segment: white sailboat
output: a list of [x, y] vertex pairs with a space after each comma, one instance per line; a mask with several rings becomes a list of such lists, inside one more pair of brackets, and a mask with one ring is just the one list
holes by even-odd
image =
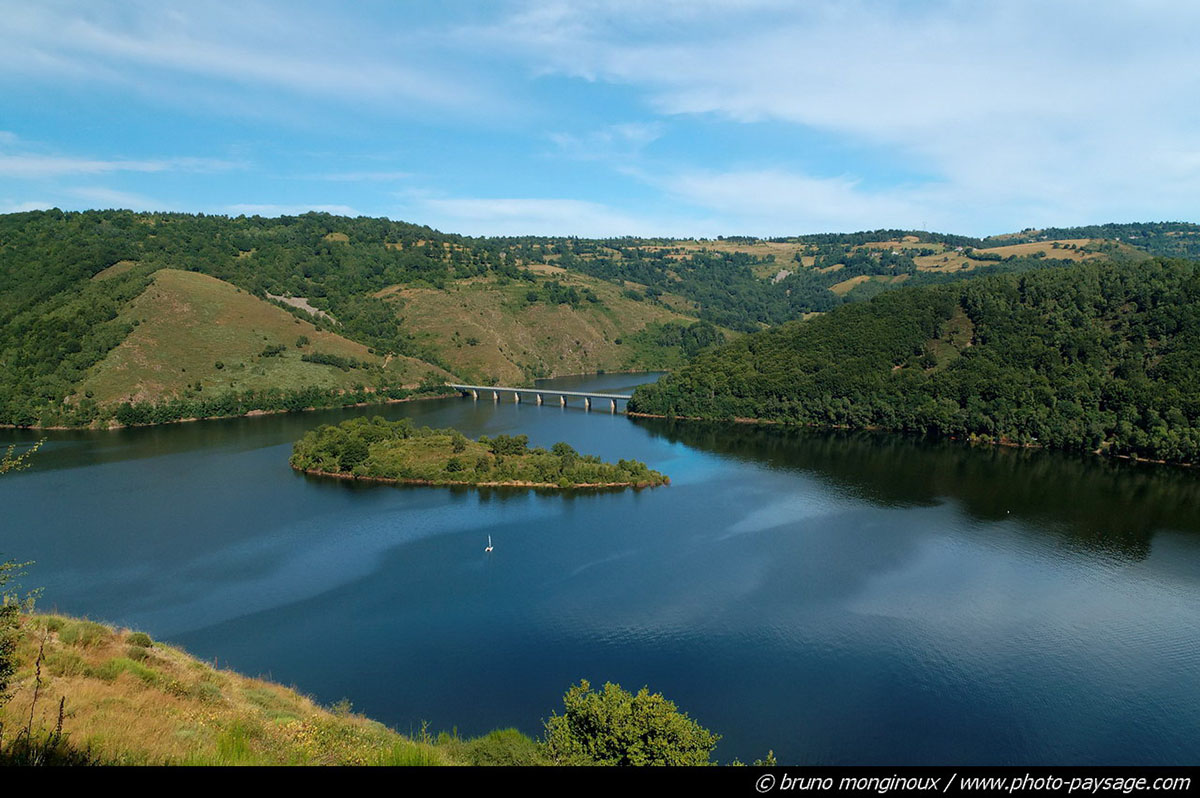
[[493, 547], [492, 540], [490, 535], [488, 535], [488, 544], [485, 550], [485, 552], [489, 553], [493, 551]]

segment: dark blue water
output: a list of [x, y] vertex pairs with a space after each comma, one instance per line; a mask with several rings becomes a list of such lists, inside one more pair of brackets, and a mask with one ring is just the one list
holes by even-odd
[[[722, 737], [718, 757], [754, 759], [772, 748], [784, 763], [1200, 763], [1200, 475], [1195, 471], [875, 436], [637, 420], [596, 412], [455, 398], [364, 409], [254, 418], [110, 432], [52, 433], [31, 470], [0, 478], [0, 556], [37, 560], [27, 583], [45, 587], [41, 606], [134, 627], [247, 673], [268, 675], [327, 702], [349, 697], [356, 709], [407, 732], [421, 724], [471, 735], [512, 724], [535, 736], [569, 685], [583, 678], [660, 691]], [[354, 485], [296, 475], [286, 466], [291, 442], [311, 426], [365, 413], [459, 428], [469, 435], [526, 432], [536, 446], [562, 441], [609, 459], [635, 457], [672, 476], [672, 486], [638, 492], [569, 494]], [[612, 375], [553, 381], [562, 388], [621, 389], [641, 378]], [[29, 433], [4, 432], [0, 442], [29, 440]]]

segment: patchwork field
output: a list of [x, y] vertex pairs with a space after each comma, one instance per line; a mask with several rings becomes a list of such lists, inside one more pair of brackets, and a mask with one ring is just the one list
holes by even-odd
[[[370, 353], [366, 347], [330, 332], [319, 330], [311, 323], [220, 280], [195, 272], [164, 269], [156, 272], [152, 284], [122, 311], [121, 317], [135, 326], [134, 331], [91, 370], [76, 392], [102, 403], [159, 399], [204, 391], [219, 393], [229, 389], [250, 390], [309, 387], [348, 388], [360, 383], [371, 385], [367, 371], [302, 361], [301, 357], [318, 353], [380, 366], [384, 360]], [[415, 386], [426, 375], [449, 376], [445, 371], [413, 358], [392, 357], [386, 365], [387, 374]]]

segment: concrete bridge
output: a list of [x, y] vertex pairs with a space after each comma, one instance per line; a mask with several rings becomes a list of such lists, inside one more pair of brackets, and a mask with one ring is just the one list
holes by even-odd
[[591, 410], [593, 401], [609, 402], [611, 412], [615, 413], [617, 409], [617, 400], [629, 400], [632, 395], [531, 388], [521, 388], [497, 386], [480, 386], [456, 384], [450, 384], [450, 387], [465, 395], [477, 400], [482, 395], [486, 396], [490, 393], [492, 400], [499, 403], [502, 394], [512, 393], [514, 402], [518, 403], [522, 401], [522, 397], [533, 398], [537, 405], [544, 404], [544, 396], [559, 397], [560, 406], [566, 406], [569, 398], [582, 398], [586, 409]]

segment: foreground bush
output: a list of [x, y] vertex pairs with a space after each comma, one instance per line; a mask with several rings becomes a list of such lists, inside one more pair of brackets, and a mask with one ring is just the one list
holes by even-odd
[[546, 743], [548, 756], [555, 764], [637, 766], [656, 765], [691, 766], [712, 764], [710, 756], [720, 738], [677, 709], [675, 704], [658, 693], [651, 694], [645, 686], [636, 695], [608, 682], [601, 691], [593, 691], [585, 679], [578, 685], [571, 687], [564, 697], [565, 714], [552, 716], [546, 723]]

